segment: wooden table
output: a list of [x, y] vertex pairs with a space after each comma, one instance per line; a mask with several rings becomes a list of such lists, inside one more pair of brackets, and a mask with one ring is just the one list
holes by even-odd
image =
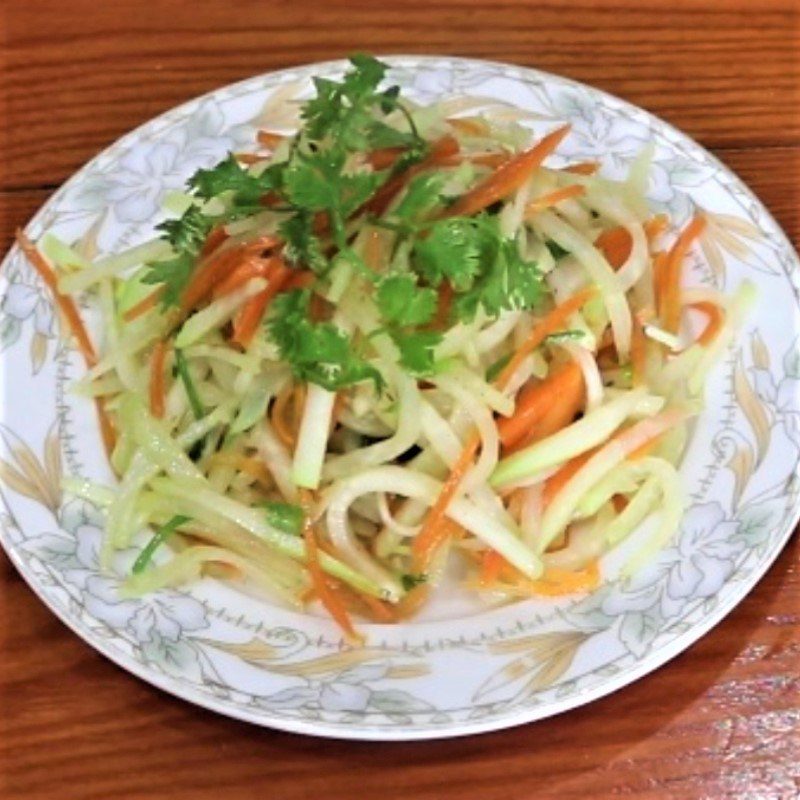
[[[263, 730], [213, 715], [158, 692], [119, 670], [74, 636], [39, 603], [4, 557], [0, 559], [0, 792], [1, 798], [257, 798], [497, 798], [751, 798], [779, 800], [800, 797], [800, 552], [796, 537], [755, 591], [715, 630], [660, 671], [610, 697], [561, 717], [496, 734], [437, 743], [383, 745], [322, 741]], [[537, 0], [394, 0], [293, 0], [210, 0], [145, 2], [141, 0], [5, 0], [0, 7], [2, 70], [0, 92], [0, 242], [5, 250], [14, 232], [63, 180], [94, 154], [132, 127], [194, 95], [262, 71], [342, 55], [350, 51], [446, 53], [484, 57], [536, 66], [597, 85], [657, 113], [705, 144], [750, 183], [794, 240], [800, 243], [800, 7], [790, 0], [662, 0]]]

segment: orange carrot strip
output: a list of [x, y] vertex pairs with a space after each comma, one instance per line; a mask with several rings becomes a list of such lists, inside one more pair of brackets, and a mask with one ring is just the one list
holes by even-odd
[[130, 322], [154, 308], [162, 295], [164, 291], [164, 286], [159, 286], [153, 291], [126, 311], [123, 315], [124, 322]]
[[596, 294], [595, 287], [585, 287], [554, 308], [536, 324], [526, 340], [517, 350], [514, 355], [502, 371], [496, 382], [500, 389], [504, 388], [526, 357], [542, 343], [547, 336], [558, 331], [573, 313], [577, 311]]
[[565, 125], [547, 135], [533, 147], [521, 153], [502, 164], [495, 172], [477, 186], [463, 195], [440, 216], [470, 216], [515, 192], [529, 179], [531, 175], [554, 150], [570, 130], [570, 125]]
[[244, 348], [248, 347], [252, 340], [267, 308], [272, 299], [283, 289], [291, 273], [291, 269], [280, 259], [271, 259], [271, 268], [268, 275], [268, 285], [264, 290], [247, 301], [235, 319], [233, 326], [232, 342]]
[[465, 163], [488, 167], [494, 169], [498, 168], [509, 161], [513, 157], [504, 152], [487, 152], [482, 153], [458, 155], [454, 155], [440, 161], [439, 166], [446, 167], [455, 167]]
[[692, 243], [704, 231], [706, 224], [705, 218], [698, 213], [689, 223], [681, 233], [668, 254], [665, 268], [664, 289], [662, 312], [662, 323], [665, 329], [671, 333], [677, 334], [679, 326], [681, 310], [680, 297], [680, 286], [683, 261]]
[[151, 358], [150, 367], [149, 397], [150, 413], [157, 418], [163, 418], [165, 411], [165, 362], [167, 350], [167, 340], [159, 340], [154, 347]]
[[251, 165], [259, 163], [269, 158], [270, 156], [266, 154], [250, 153], [235, 153], [235, 159], [242, 164], [247, 165]]
[[405, 149], [398, 147], [390, 147], [375, 150], [367, 154], [366, 159], [367, 163], [375, 170], [381, 170], [390, 168], [403, 153]]
[[575, 174], [592, 176], [599, 170], [600, 166], [599, 162], [591, 161], [584, 161], [562, 167], [560, 171]]
[[429, 326], [436, 331], [446, 327], [450, 317], [450, 313], [454, 296], [454, 291], [452, 285], [448, 280], [444, 280], [438, 287], [437, 304], [437, 309], [434, 317]]
[[280, 134], [264, 130], [259, 130], [256, 136], [258, 143], [273, 150], [280, 145], [285, 139], [285, 135]]
[[496, 550], [485, 550], [482, 557], [480, 573], [478, 581], [482, 587], [488, 587], [496, 582], [504, 565], [505, 560]]
[[306, 270], [298, 270], [294, 269], [284, 285], [284, 289], [287, 291], [297, 289], [307, 288], [313, 284], [315, 280], [315, 276], [313, 272]]
[[[56, 275], [40, 252], [21, 229], [17, 229], [16, 234], [17, 243], [28, 261], [38, 274], [50, 291], [74, 338], [88, 368], [93, 367], [97, 362], [96, 352], [81, 318], [77, 306], [72, 298], [61, 293], [58, 288]], [[115, 445], [116, 435], [114, 428], [106, 412], [102, 398], [96, 398], [95, 403], [100, 423], [102, 439], [108, 456], [112, 453]]]
[[[435, 552], [448, 537], [447, 527], [443, 524], [447, 507], [454, 496], [463, 477], [471, 465], [480, 443], [480, 436], [474, 431], [467, 440], [459, 457], [442, 486], [440, 493], [427, 515], [419, 533], [415, 538], [412, 547], [413, 562], [417, 571], [424, 571], [428, 566]], [[554, 332], [596, 292], [591, 286], [579, 291], [547, 314], [534, 328], [528, 338], [517, 351], [501, 373], [495, 383], [501, 388], [505, 387], [524, 358], [531, 352], [550, 334]]]
[[212, 292], [212, 297], [217, 298], [226, 295], [240, 288], [248, 283], [252, 278], [261, 277], [268, 277], [270, 272], [269, 263], [263, 260], [257, 259], [248, 259], [233, 270], [216, 285]]
[[431, 507], [419, 532], [412, 544], [412, 561], [415, 571], [424, 572], [441, 544], [448, 538], [449, 532], [447, 526], [443, 524], [446, 511], [458, 488], [462, 479], [471, 466], [480, 443], [480, 435], [474, 431], [468, 439], [460, 455], [442, 486], [439, 496]]
[[[602, 231], [593, 244], [602, 251], [611, 266], [616, 269], [622, 266], [629, 257], [632, 246], [632, 240], [626, 228], [619, 226]], [[666, 228], [669, 219], [664, 215], [656, 215], [643, 224], [645, 235], [651, 244]]]
[[319, 561], [319, 549], [310, 512], [311, 499], [310, 494], [307, 490], [301, 490], [301, 499], [305, 514], [303, 529], [303, 537], [305, 542], [307, 567], [310, 573], [315, 592], [334, 620], [340, 627], [349, 643], [356, 646], [363, 644], [364, 638], [358, 634], [353, 626], [342, 599], [336, 591], [333, 585], [329, 583]]
[[219, 252], [214, 252], [207, 259], [203, 261], [193, 274], [181, 297], [181, 310], [184, 314], [192, 310], [198, 303], [210, 294], [214, 287], [244, 260], [256, 255], [260, 255], [264, 251], [279, 244], [280, 240], [273, 236], [263, 236], [254, 241]]
[[576, 393], [583, 393], [584, 389], [583, 373], [576, 361], [571, 360], [562, 367], [555, 370], [542, 381], [528, 386], [518, 396], [513, 415], [509, 417], [502, 417], [497, 420], [497, 427], [502, 445], [507, 448], [515, 445], [531, 430], [531, 426], [541, 418], [549, 408], [565, 401]]
[[595, 560], [581, 570], [573, 571], [552, 567], [547, 568], [543, 576], [537, 580], [526, 581], [522, 584], [533, 594], [556, 597], [579, 592], [587, 592], [596, 589], [600, 583], [599, 561]]
[[410, 180], [418, 174], [439, 165], [443, 161], [459, 152], [459, 145], [456, 139], [449, 135], [447, 135], [434, 142], [427, 157], [420, 162], [410, 167], [401, 174], [395, 176], [382, 185], [373, 196], [361, 209], [380, 217], [386, 210], [396, 196], [406, 185]]
[[708, 321], [704, 329], [698, 338], [696, 342], [702, 345], [707, 345], [716, 338], [725, 321], [725, 312], [720, 306], [714, 303], [706, 301], [701, 301], [692, 304], [688, 306], [703, 313], [708, 317]]
[[272, 407], [270, 417], [274, 430], [283, 443], [293, 451], [295, 439], [287, 419], [288, 415], [287, 412], [293, 393], [293, 387], [290, 382], [280, 391], [276, 397]]
[[565, 200], [576, 198], [584, 195], [586, 190], [582, 185], [574, 184], [556, 190], [534, 200], [527, 205], [525, 211], [526, 216], [532, 215], [547, 209]]
[[58, 290], [57, 277], [45, 259], [20, 228], [16, 230], [16, 240], [28, 261], [32, 265], [52, 294], [86, 362], [87, 366], [92, 367], [97, 363], [97, 356], [73, 299]]
[[222, 244], [229, 237], [223, 225], [217, 225], [208, 234], [200, 252], [200, 257], [204, 258], [208, 256]]
[[545, 482], [542, 494], [542, 503], [545, 508], [565, 485], [590, 458], [596, 453], [599, 448], [594, 448], [586, 452], [578, 455], [568, 461], [564, 464], [552, 475]]

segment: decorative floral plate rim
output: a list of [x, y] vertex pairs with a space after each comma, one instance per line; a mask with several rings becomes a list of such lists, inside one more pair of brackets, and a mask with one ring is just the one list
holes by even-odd
[[[650, 136], [657, 144], [651, 195], [679, 222], [702, 200], [713, 230], [691, 271], [693, 280], [728, 287], [753, 274], [781, 299], [770, 320], [757, 319], [746, 328], [721, 370], [711, 395], [721, 401], [694, 438], [687, 462], [702, 452], [711, 460], [690, 472], [693, 502], [677, 542], [644, 574], [624, 587], [615, 580], [588, 598], [561, 604], [519, 604], [457, 622], [432, 622], [388, 630], [373, 626], [369, 646], [360, 652], [343, 648], [325, 621], [268, 609], [217, 584], [161, 593], [141, 601], [118, 601], [115, 580], [97, 570], [98, 519], [95, 509], [63, 498], [58, 483], [63, 468], [75, 474], [96, 458], [96, 435], [88, 408], [70, 398], [67, 389], [80, 370], [74, 352], [57, 345], [51, 306], [13, 249], [1, 270], [0, 347], [4, 377], [44, 389], [43, 416], [32, 421], [7, 387], [0, 427], [0, 489], [3, 511], [0, 538], [12, 562], [42, 601], [78, 635], [128, 672], [183, 699], [233, 717], [290, 731], [343, 738], [425, 739], [496, 730], [559, 713], [615, 691], [664, 664], [711, 629], [743, 599], [780, 553], [800, 516], [796, 480], [800, 373], [797, 256], [771, 216], [734, 174], [692, 140], [646, 112], [598, 90], [539, 71], [492, 62], [445, 57], [390, 56], [394, 78], [421, 100], [436, 96], [506, 99], [523, 109], [523, 123], [546, 128], [566, 117], [575, 124], [572, 158], [612, 154], [609, 172], [620, 169]], [[35, 237], [52, 225], [91, 253], [121, 246], [150, 225], [158, 199], [196, 168], [220, 157], [219, 149], [242, 145], [259, 125], [289, 125], [293, 100], [311, 75], [341, 72], [343, 61], [287, 69], [242, 81], [189, 101], [127, 134], [77, 172], [38, 212], [27, 228]], [[787, 323], [795, 335], [777, 366], [773, 345], [785, 347]], [[263, 616], [276, 618], [265, 628]]]

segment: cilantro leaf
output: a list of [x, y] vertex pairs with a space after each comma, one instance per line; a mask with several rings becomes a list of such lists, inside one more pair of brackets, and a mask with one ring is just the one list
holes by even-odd
[[163, 284], [164, 289], [159, 299], [161, 306], [165, 308], [178, 303], [182, 293], [188, 283], [194, 269], [195, 255], [186, 250], [179, 253], [172, 259], [150, 263], [148, 267], [148, 272], [143, 276], [142, 281], [148, 284]]
[[416, 221], [431, 210], [440, 200], [441, 192], [445, 182], [445, 177], [442, 173], [432, 172], [417, 176], [410, 182], [405, 194], [393, 213], [393, 216], [403, 220]]
[[524, 261], [521, 257], [515, 240], [505, 239], [500, 245], [497, 256], [481, 288], [480, 301], [485, 311], [494, 317], [504, 310], [524, 310], [532, 308], [540, 299], [543, 291], [541, 277], [534, 263]]
[[209, 232], [215, 223], [215, 219], [203, 213], [197, 205], [191, 205], [180, 218], [167, 220], [157, 225], [156, 229], [164, 232], [163, 236], [172, 246], [177, 251], [189, 251], [193, 253], [199, 252], [203, 245]]
[[482, 271], [482, 264], [494, 243], [494, 235], [487, 235], [487, 230], [479, 218], [454, 217], [434, 223], [430, 228], [427, 236], [416, 241], [413, 251], [419, 271], [431, 285], [438, 286], [445, 277], [449, 280], [456, 292], [469, 290]]
[[280, 224], [279, 231], [285, 242], [284, 255], [288, 261], [296, 264], [302, 263], [317, 274], [324, 273], [330, 264], [324, 253], [320, 239], [314, 232], [314, 217], [309, 211], [302, 210]]
[[331, 323], [315, 323], [310, 320], [309, 313], [310, 291], [306, 289], [279, 294], [273, 301], [271, 314], [267, 322], [270, 338], [276, 343], [281, 358], [289, 363], [297, 378], [318, 384], [331, 391], [367, 380], [373, 380], [377, 388], [382, 385], [382, 377], [374, 367], [353, 352], [350, 341], [344, 333]]
[[422, 325], [428, 323], [434, 315], [437, 303], [437, 295], [433, 289], [418, 287], [414, 276], [407, 274], [397, 274], [384, 277], [377, 286], [376, 302], [383, 318], [386, 322], [403, 326], [412, 325]]
[[289, 503], [277, 501], [267, 501], [262, 504], [266, 512], [267, 523], [281, 532], [299, 536], [302, 532], [304, 520], [304, 514], [302, 508], [297, 505]]
[[424, 330], [412, 332], [407, 332], [396, 329], [392, 329], [389, 334], [400, 352], [400, 364], [410, 372], [418, 376], [430, 375], [434, 369], [434, 349], [443, 339], [441, 332]]
[[281, 188], [285, 164], [273, 164], [257, 176], [242, 167], [233, 155], [229, 154], [227, 158], [210, 169], [200, 169], [189, 179], [188, 184], [196, 195], [204, 199], [210, 199], [226, 192], [233, 192], [233, 205], [257, 207], [261, 197], [269, 191]]

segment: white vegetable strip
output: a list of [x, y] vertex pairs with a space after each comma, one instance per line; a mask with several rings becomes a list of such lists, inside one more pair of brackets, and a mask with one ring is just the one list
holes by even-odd
[[100, 280], [114, 276], [131, 267], [167, 258], [172, 252], [171, 246], [165, 241], [161, 239], [155, 239], [109, 257], [96, 261], [93, 265], [82, 270], [70, 273], [61, 277], [58, 284], [59, 291], [66, 294], [81, 292]]
[[285, 446], [275, 433], [270, 423], [265, 419], [253, 435], [253, 440], [265, 465], [273, 477], [283, 497], [290, 502], [296, 502], [298, 498], [298, 492], [291, 476], [292, 466], [291, 457]]
[[323, 468], [323, 477], [328, 480], [345, 476], [366, 468], [388, 462], [410, 449], [416, 443], [420, 433], [420, 414], [419, 410], [420, 396], [415, 380], [397, 369], [393, 376], [393, 382], [397, 390], [397, 399], [399, 407], [399, 418], [397, 428], [394, 435], [388, 439], [351, 452], [341, 456], [331, 456]]
[[245, 301], [264, 290], [267, 286], [267, 282], [259, 277], [249, 280], [246, 285], [216, 300], [206, 307], [194, 314], [184, 323], [175, 340], [175, 347], [181, 349], [190, 345], [197, 341], [206, 333], [221, 326], [228, 321]]
[[581, 345], [573, 342], [566, 341], [560, 344], [569, 353], [579, 366], [583, 376], [586, 395], [586, 413], [591, 412], [598, 408], [603, 402], [603, 383], [595, 357], [591, 352]]
[[326, 451], [336, 393], [315, 384], [307, 384], [305, 404], [292, 465], [292, 479], [296, 486], [312, 489], [318, 488], [320, 482]]
[[460, 491], [469, 492], [487, 481], [497, 465], [499, 454], [499, 436], [496, 425], [490, 411], [456, 380], [447, 375], [438, 375], [433, 378], [434, 384], [450, 394], [472, 419], [481, 438], [480, 453], [476, 462], [461, 482]]
[[[388, 466], [370, 470], [338, 483], [334, 488], [327, 513], [328, 529], [337, 547], [342, 552], [358, 561], [360, 569], [364, 566], [361, 562], [362, 553], [350, 551], [351, 538], [347, 533], [347, 511], [355, 498], [367, 493], [386, 491], [423, 501], [428, 505], [434, 503], [441, 489], [441, 483], [429, 476], [396, 466]], [[531, 549], [522, 543], [513, 532], [465, 498], [457, 498], [448, 506], [447, 515], [495, 550], [527, 576], [538, 577], [541, 573], [541, 562]]]
[[638, 423], [606, 444], [578, 470], [548, 505], [543, 516], [541, 538], [539, 545], [541, 551], [545, 549], [566, 526], [570, 521], [575, 510], [586, 492], [627, 457], [632, 452], [645, 443], [686, 419], [686, 412], [676, 409], [664, 412], [659, 416]]
[[539, 214], [534, 223], [537, 230], [546, 237], [550, 238], [563, 248], [574, 255], [586, 269], [590, 278], [600, 289], [603, 301], [610, 318], [616, 346], [620, 359], [624, 361], [628, 358], [630, 348], [632, 325], [631, 313], [621, 284], [616, 274], [601, 253], [581, 234], [551, 212], [546, 211]]

